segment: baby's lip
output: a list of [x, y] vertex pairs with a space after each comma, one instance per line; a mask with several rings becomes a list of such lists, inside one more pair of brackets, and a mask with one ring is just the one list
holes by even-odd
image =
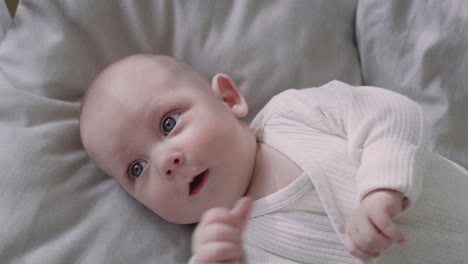
[[188, 186], [189, 194], [190, 195], [196, 195], [202, 188], [206, 182], [208, 175], [208, 169], [205, 170], [199, 174], [193, 177], [191, 181]]

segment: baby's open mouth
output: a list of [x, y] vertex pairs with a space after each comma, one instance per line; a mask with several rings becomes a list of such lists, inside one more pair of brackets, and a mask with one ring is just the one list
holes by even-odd
[[198, 193], [201, 189], [206, 181], [206, 180], [208, 176], [208, 170], [205, 170], [194, 178], [190, 184], [189, 187], [189, 193], [190, 195], [194, 195]]

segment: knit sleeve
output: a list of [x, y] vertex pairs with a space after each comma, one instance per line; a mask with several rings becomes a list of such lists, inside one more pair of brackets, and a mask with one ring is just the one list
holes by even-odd
[[318, 104], [328, 124], [327, 126], [333, 133], [346, 139], [348, 146], [348, 152], [352, 160], [358, 164], [357, 179], [357, 194], [360, 202], [371, 191], [379, 189], [390, 189], [402, 192], [407, 199], [405, 209], [412, 205], [420, 195], [422, 187], [422, 179], [424, 171], [424, 152], [423, 117], [421, 109], [415, 102], [404, 96], [391, 91], [375, 87], [355, 87], [340, 82], [334, 81], [320, 88], [310, 89], [313, 95], [308, 103]]

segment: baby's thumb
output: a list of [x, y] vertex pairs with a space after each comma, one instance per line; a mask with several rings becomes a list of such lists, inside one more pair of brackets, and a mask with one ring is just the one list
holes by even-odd
[[232, 216], [238, 224], [242, 229], [247, 221], [252, 205], [253, 200], [249, 197], [244, 197], [237, 201], [237, 202], [234, 207], [231, 211]]

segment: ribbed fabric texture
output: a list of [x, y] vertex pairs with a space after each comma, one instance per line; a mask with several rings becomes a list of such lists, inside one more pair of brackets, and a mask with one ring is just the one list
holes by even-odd
[[[253, 218], [249, 223], [245, 235], [245, 245], [250, 263], [351, 263], [356, 260], [343, 255], [343, 247], [338, 243], [343, 237], [346, 218], [366, 194], [375, 189], [383, 188], [401, 191], [408, 199], [409, 205], [397, 220], [407, 239], [405, 247], [393, 246], [372, 263], [468, 263], [468, 175], [464, 169], [455, 167], [452, 163], [439, 156], [424, 151], [423, 116], [417, 104], [401, 95], [375, 87], [352, 87], [336, 80], [321, 87], [301, 90], [289, 90], [273, 98], [252, 122], [251, 126], [255, 131], [259, 140], [273, 147], [296, 162], [311, 181], [325, 211], [328, 219], [318, 214], [307, 214], [306, 218], [301, 210], [282, 212], [281, 208], [289, 205], [279, 198], [278, 205], [256, 203]], [[309, 240], [300, 234], [311, 234], [316, 237]], [[329, 247], [322, 246], [328, 239]], [[290, 202], [298, 201], [297, 197]]]
[[249, 263], [359, 263], [359, 261], [348, 254], [329, 220], [318, 195], [308, 175], [304, 173], [295, 181], [283, 189], [273, 194], [255, 201], [244, 235], [244, 244]]

